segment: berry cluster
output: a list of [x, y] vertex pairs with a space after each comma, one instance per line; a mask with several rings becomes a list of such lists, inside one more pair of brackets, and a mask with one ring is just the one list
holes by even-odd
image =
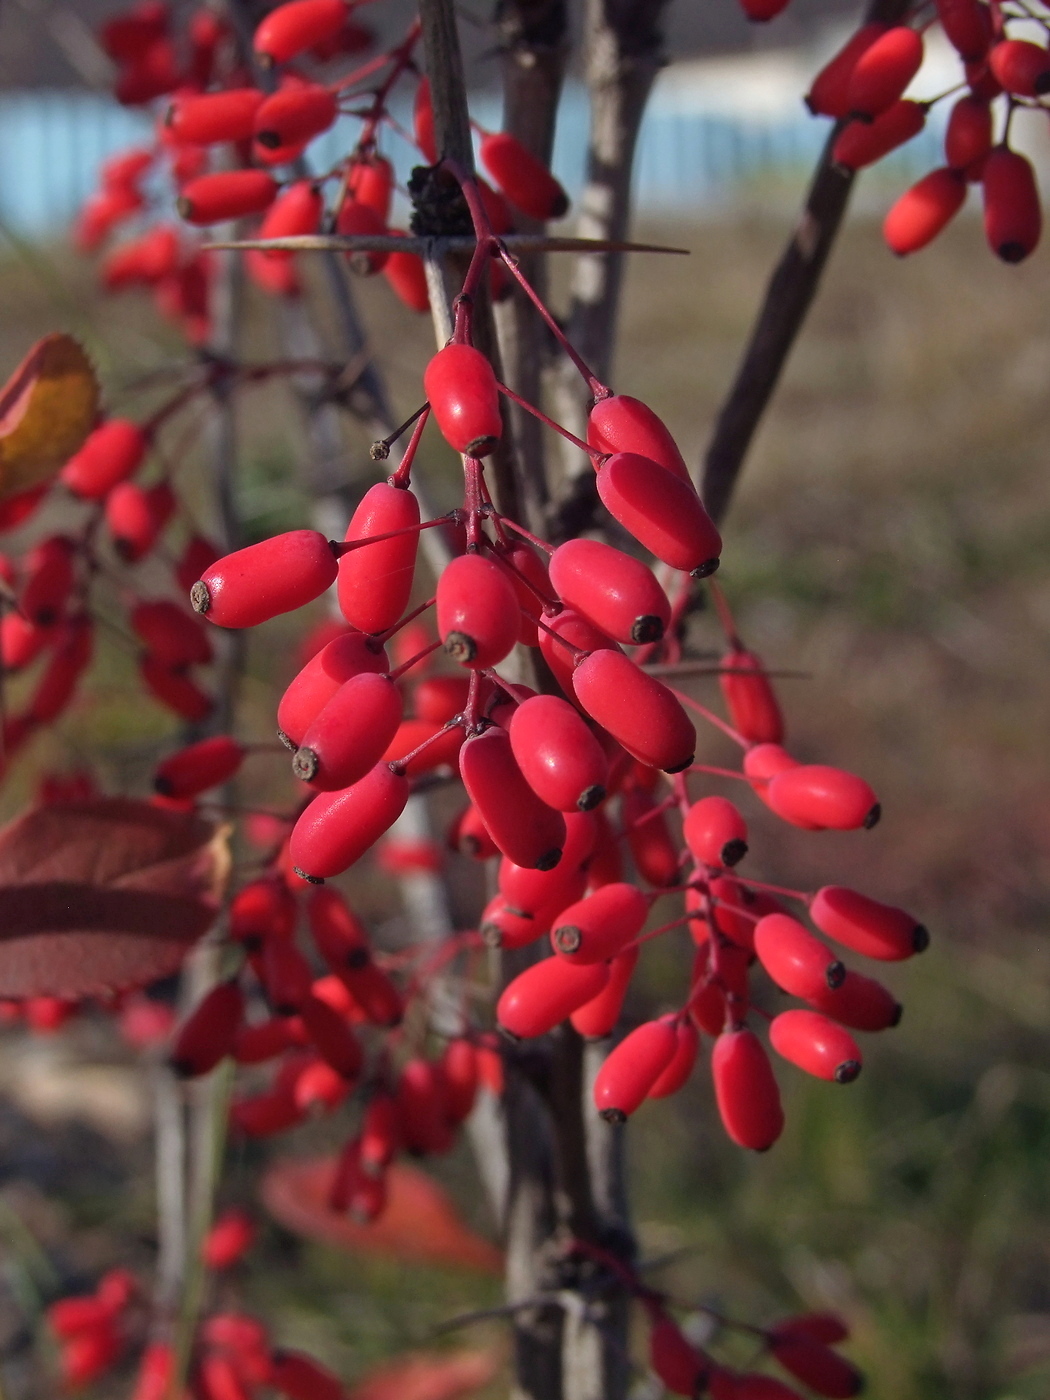
[[[936, 104], [954, 98], [945, 131], [945, 164], [928, 173], [898, 199], [884, 219], [884, 240], [901, 257], [925, 247], [945, 228], [965, 202], [968, 184], [981, 185], [986, 238], [993, 252], [1008, 263], [1020, 262], [1036, 249], [1042, 231], [1041, 203], [1032, 161], [1010, 145], [1012, 119], [1019, 108], [1045, 112], [1050, 86], [1050, 12], [1044, 4], [1015, 4], [1008, 0], [935, 0], [935, 17], [959, 58], [961, 83], [936, 97], [922, 100], [903, 96], [924, 63], [923, 33], [933, 22], [927, 5], [913, 5], [900, 23], [865, 22], [816, 76], [805, 100], [811, 112], [842, 123], [833, 148], [833, 161], [851, 172], [870, 166], [918, 135]], [[740, 0], [750, 19], [768, 22], [785, 8], [789, 0]]]

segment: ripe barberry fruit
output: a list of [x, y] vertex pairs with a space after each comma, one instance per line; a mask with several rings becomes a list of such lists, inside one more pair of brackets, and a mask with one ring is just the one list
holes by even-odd
[[494, 372], [488, 359], [472, 345], [454, 343], [444, 346], [430, 361], [424, 375], [424, 387], [437, 423], [443, 435], [455, 451], [479, 458], [489, 455], [495, 448], [502, 434], [502, 422], [498, 389]]
[[438, 632], [449, 655], [466, 667], [479, 670], [491, 668], [507, 656], [519, 638], [519, 604], [515, 589], [506, 571], [490, 558], [479, 554], [465, 554], [451, 560], [438, 579], [436, 608]]
[[387, 482], [378, 482], [369, 489], [354, 512], [345, 535], [345, 542], [365, 540], [380, 535], [394, 534], [393, 538], [380, 540], [342, 555], [338, 567], [338, 597], [340, 609], [349, 623], [363, 632], [382, 632], [393, 626], [403, 615], [411, 594], [418, 544], [418, 533], [412, 528], [420, 523], [419, 502], [410, 490], [398, 488]]
[[727, 1134], [737, 1145], [764, 1152], [776, 1141], [783, 1129], [784, 1121], [778, 1086], [764, 1048], [753, 1032], [745, 1028], [736, 1028], [720, 1033], [714, 1044], [711, 1063], [718, 1109]]
[[190, 591], [190, 599], [195, 611], [206, 616], [209, 621], [227, 628], [254, 627], [282, 613], [294, 610], [317, 598], [336, 581], [337, 563], [329, 542], [322, 533], [311, 530], [297, 530], [275, 536], [225, 556], [208, 569]]
[[591, 652], [579, 662], [572, 675], [573, 690], [583, 709], [610, 733], [632, 755], [646, 765], [677, 773], [690, 765], [695, 751], [695, 730], [687, 714], [671, 691], [657, 679], [644, 672], [620, 651], [600, 650]]

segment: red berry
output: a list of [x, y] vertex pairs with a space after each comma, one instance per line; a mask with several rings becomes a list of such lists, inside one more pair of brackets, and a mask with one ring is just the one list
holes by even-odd
[[283, 63], [312, 47], [334, 37], [342, 29], [347, 17], [347, 7], [343, 0], [292, 0], [270, 12], [256, 28], [253, 38], [253, 47], [256, 54], [268, 64]]
[[781, 1320], [771, 1330], [771, 1336], [775, 1338], [803, 1338], [831, 1345], [848, 1339], [850, 1330], [837, 1314], [829, 1313], [812, 1313]]
[[883, 225], [883, 236], [891, 251], [901, 256], [920, 250], [938, 235], [964, 203], [966, 194], [966, 179], [958, 170], [941, 168], [929, 173], [903, 194], [889, 210]]
[[293, 611], [318, 597], [336, 581], [337, 565], [328, 540], [319, 531], [297, 530], [275, 536], [227, 555], [208, 568], [189, 593], [195, 612], [206, 615], [209, 621], [226, 628], [242, 628], [256, 626], [282, 613]]
[[193, 664], [206, 664], [212, 660], [212, 648], [204, 628], [197, 618], [175, 603], [167, 600], [142, 600], [132, 610], [128, 619], [132, 629], [159, 664], [175, 669]]
[[790, 0], [740, 0], [741, 6], [749, 21], [762, 23], [770, 21], [782, 12]]
[[75, 582], [74, 562], [75, 558], [75, 545], [67, 536], [55, 535], [45, 539], [31, 549], [25, 558], [23, 582], [18, 595], [18, 606], [24, 618], [37, 627], [46, 627], [53, 625], [63, 613]]
[[670, 432], [656, 414], [638, 399], [625, 395], [612, 395], [596, 401], [589, 415], [587, 436], [589, 445], [603, 452], [636, 454], [656, 462], [692, 486], [689, 470]]
[[468, 668], [478, 670], [493, 667], [506, 657], [519, 639], [519, 603], [514, 587], [506, 571], [491, 559], [479, 554], [465, 554], [451, 560], [438, 579], [436, 608], [438, 632], [449, 655]]
[[338, 596], [340, 609], [349, 623], [363, 632], [382, 632], [393, 626], [403, 615], [411, 593], [418, 545], [419, 503], [411, 491], [397, 488], [386, 482], [379, 482], [369, 489], [354, 512], [345, 536], [347, 543], [402, 531], [406, 533], [349, 551], [340, 558], [338, 569]]
[[994, 44], [988, 55], [988, 61], [991, 72], [1004, 90], [1013, 95], [1033, 98], [1041, 96], [1050, 90], [1050, 52], [1044, 46], [1024, 40], [1006, 39]]
[[444, 1090], [444, 1108], [446, 1120], [451, 1126], [457, 1126], [468, 1117], [474, 1106], [479, 1082], [478, 1058], [476, 1048], [470, 1040], [463, 1038], [455, 1038], [449, 1041], [440, 1063], [440, 1075]]
[[993, 136], [993, 123], [991, 106], [988, 101], [973, 95], [967, 95], [958, 99], [952, 107], [945, 135], [945, 151], [948, 167], [966, 173], [968, 179], [979, 178], [984, 158], [991, 149]]
[[602, 1039], [611, 1034], [619, 1019], [623, 1002], [640, 955], [640, 949], [634, 945], [616, 956], [609, 962], [609, 979], [598, 995], [573, 1012], [570, 1019], [576, 1032], [587, 1039]]
[[607, 762], [601, 746], [573, 706], [556, 696], [538, 695], [527, 700], [514, 711], [508, 730], [514, 755], [525, 778], [535, 793], [548, 805], [564, 812], [588, 811], [604, 799]]
[[566, 841], [566, 825], [562, 815], [544, 803], [530, 788], [514, 758], [509, 735], [500, 727], [494, 726], [478, 735], [471, 736], [463, 744], [459, 755], [460, 773], [470, 799], [479, 812], [491, 837], [501, 852], [517, 864], [528, 868], [549, 869], [557, 865]]
[[864, 780], [849, 772], [824, 765], [796, 765], [775, 774], [769, 782], [766, 794], [768, 805], [778, 816], [794, 825], [844, 830], [871, 829], [879, 820], [881, 808], [874, 792]]
[[[308, 180], [301, 180], [290, 185], [284, 189], [267, 211], [258, 231], [258, 238], [276, 238], [316, 233], [319, 227], [324, 210], [324, 199], [318, 187]], [[292, 260], [294, 253], [275, 251], [261, 254], [267, 260], [276, 262]]]
[[[424, 262], [417, 254], [409, 252], [392, 252], [388, 257], [383, 269], [384, 275], [397, 296], [409, 309], [421, 314], [428, 312], [430, 308], [429, 292]], [[397, 230], [387, 230], [393, 234]]]
[[512, 980], [500, 996], [496, 1010], [498, 1025], [515, 1038], [532, 1038], [545, 1034], [577, 1010], [597, 997], [609, 979], [608, 964], [601, 962], [581, 966], [570, 964], [561, 958], [548, 958], [531, 966]]
[[[402, 721], [383, 755], [383, 761], [403, 767], [406, 776], [411, 778], [444, 766], [454, 766], [466, 734], [461, 726], [447, 728], [443, 725], [411, 719]], [[424, 746], [421, 752], [414, 752]]]
[[722, 547], [721, 537], [692, 487], [657, 463], [636, 453], [621, 452], [613, 455], [600, 466], [596, 480], [599, 497], [612, 516], [640, 543], [660, 560], [672, 567], [706, 577], [716, 570]]
[[754, 1033], [745, 1028], [737, 1028], [720, 1033], [714, 1044], [711, 1063], [718, 1109], [726, 1132], [737, 1145], [759, 1151], [766, 1151], [780, 1136], [784, 1123], [778, 1087], [767, 1055]]
[[810, 917], [822, 932], [864, 956], [887, 961], [901, 960], [928, 947], [929, 937], [927, 929], [904, 910], [881, 903], [848, 888], [829, 886], [818, 891], [810, 904]]
[[209, 716], [214, 708], [214, 700], [179, 669], [169, 667], [150, 654], [141, 658], [139, 665], [140, 677], [153, 698], [179, 716], [193, 723], [200, 723]]
[[814, 115], [824, 115], [840, 119], [849, 115], [850, 110], [848, 92], [850, 76], [857, 61], [887, 30], [887, 25], [878, 21], [861, 26], [816, 76], [805, 99], [806, 104]]
[[154, 789], [167, 797], [191, 797], [227, 781], [238, 771], [245, 756], [245, 749], [228, 735], [219, 735], [185, 747], [159, 764], [154, 774]]
[[484, 457], [493, 451], [502, 434], [502, 423], [496, 378], [490, 362], [480, 351], [469, 345], [454, 343], [446, 346], [431, 359], [424, 374], [425, 391], [440, 430], [455, 451], [477, 457]]
[[691, 1019], [672, 1017], [675, 1025], [676, 1047], [672, 1059], [650, 1088], [648, 1098], [668, 1097], [681, 1089], [691, 1074], [699, 1051], [700, 1039], [698, 1030]]
[[277, 710], [278, 730], [292, 746], [299, 746], [306, 732], [325, 706], [350, 679], [364, 673], [385, 673], [389, 668], [389, 661], [384, 647], [373, 638], [354, 630], [336, 637], [311, 658], [285, 690]]
[[0, 617], [0, 666], [5, 674], [14, 674], [31, 663], [50, 639], [51, 633], [47, 627], [37, 626], [16, 612], [9, 612]]
[[119, 482], [133, 474], [141, 464], [150, 443], [141, 427], [127, 419], [115, 418], [108, 420], [92, 432], [78, 452], [65, 464], [59, 475], [63, 483], [75, 494], [85, 499], [100, 500]]
[[855, 61], [847, 85], [848, 114], [873, 119], [898, 100], [921, 66], [923, 57], [923, 39], [917, 31], [907, 26], [897, 25], [878, 37]]
[[561, 218], [568, 211], [569, 201], [563, 188], [542, 162], [536, 157], [514, 136], [508, 133], [490, 133], [483, 137], [480, 146], [480, 159], [489, 174], [510, 202], [523, 213], [539, 221]]
[[265, 98], [255, 114], [254, 127], [255, 140], [269, 151], [306, 142], [330, 128], [338, 117], [338, 105], [335, 95], [321, 84], [309, 83], [281, 89]]
[[854, 1040], [842, 1026], [815, 1011], [792, 1009], [774, 1017], [770, 1025], [770, 1042], [779, 1055], [813, 1076], [842, 1084], [852, 1082], [861, 1071], [862, 1055]]
[[392, 1095], [380, 1088], [368, 1101], [364, 1111], [359, 1144], [359, 1159], [362, 1170], [371, 1175], [381, 1174], [391, 1163], [400, 1145], [401, 1138], [398, 1105]]
[[982, 59], [987, 52], [993, 36], [994, 27], [989, 6], [977, 0], [936, 0], [937, 13], [947, 38], [965, 60], [972, 62]]
[[534, 915], [539, 921], [545, 913], [550, 914], [543, 932], [548, 928], [552, 917], [582, 896], [587, 885], [589, 861], [595, 838], [595, 822], [592, 814], [574, 813], [566, 815], [566, 835], [562, 858], [554, 868], [545, 871], [519, 866], [505, 857], [500, 861], [498, 878], [499, 892], [513, 908]]
[[244, 998], [239, 984], [233, 979], [219, 984], [207, 992], [178, 1030], [170, 1056], [171, 1064], [178, 1074], [185, 1076], [198, 1076], [207, 1073], [232, 1051], [235, 1036], [243, 1018]]
[[888, 990], [875, 980], [849, 970], [840, 986], [821, 988], [805, 998], [814, 1008], [842, 1024], [858, 1030], [876, 1032], [896, 1026], [903, 1010]]
[[785, 914], [773, 913], [760, 918], [754, 929], [754, 949], [763, 967], [778, 987], [792, 995], [807, 999], [827, 989], [842, 986], [847, 971], [830, 949], [796, 920]]
[[[281, 1350], [274, 1352], [268, 1384], [290, 1400], [345, 1400], [346, 1392], [341, 1380], [332, 1372], [311, 1358], [299, 1352]], [[293, 0], [293, 4], [281, 8], [292, 9], [299, 5], [317, 5], [321, 0]]]
[[544, 619], [544, 626], [539, 629], [539, 647], [544, 658], [564, 692], [570, 697], [574, 697], [573, 677], [576, 661], [570, 646], [589, 653], [604, 649], [620, 650], [617, 644], [579, 613], [568, 607], [559, 613]]
[[563, 909], [554, 921], [551, 936], [552, 945], [561, 958], [575, 964], [593, 964], [614, 957], [641, 932], [648, 916], [649, 900], [639, 888], [624, 882], [606, 884], [593, 893]]
[[306, 877], [318, 880], [339, 874], [360, 859], [391, 826], [403, 810], [409, 795], [408, 779], [392, 772], [387, 764], [379, 763], [358, 782], [341, 790], [320, 793], [298, 818], [290, 839], [290, 857], [294, 867]]
[[741, 735], [753, 744], [780, 744], [784, 736], [784, 720], [774, 689], [766, 674], [762, 661], [756, 654], [735, 646], [723, 656], [719, 678], [720, 688], [732, 722]]
[[274, 202], [279, 188], [275, 180], [266, 171], [246, 169], [205, 174], [186, 183], [182, 188], [177, 201], [177, 208], [183, 219], [194, 225], [208, 225], [263, 212]]
[[671, 1318], [665, 1315], [659, 1315], [654, 1319], [650, 1335], [649, 1354], [651, 1367], [665, 1387], [674, 1394], [692, 1398], [700, 1395], [704, 1392], [711, 1365], [709, 1358], [699, 1349], [691, 1344]]
[[542, 906], [535, 912], [521, 909], [511, 904], [503, 894], [496, 894], [486, 905], [479, 919], [479, 931], [487, 946], [509, 950], [525, 947], [534, 942], [549, 930], [551, 922], [558, 910], [550, 906]]
[[393, 166], [385, 157], [374, 154], [367, 158], [355, 160], [350, 169], [347, 182], [347, 189], [350, 196], [357, 203], [371, 208], [385, 224], [389, 217], [395, 181]]
[[254, 1242], [256, 1235], [256, 1226], [253, 1218], [243, 1210], [233, 1207], [223, 1212], [216, 1219], [205, 1239], [202, 1248], [202, 1256], [206, 1267], [215, 1270], [227, 1269], [238, 1263]]
[[628, 1035], [609, 1053], [598, 1072], [593, 1085], [594, 1102], [601, 1117], [607, 1121], [622, 1123], [644, 1102], [652, 1087], [670, 1064], [678, 1048], [677, 1034], [674, 1025], [666, 1019], [644, 1022]]
[[217, 143], [242, 141], [252, 136], [257, 112], [264, 100], [265, 94], [257, 88], [247, 87], [208, 93], [182, 93], [176, 97], [165, 117], [165, 125], [172, 138], [180, 144], [204, 146]]
[[348, 1084], [357, 1080], [363, 1066], [364, 1056], [361, 1044], [342, 1016], [324, 1001], [312, 995], [306, 995], [298, 1009], [309, 1038], [327, 1064]]
[[572, 678], [573, 689], [584, 710], [608, 731], [634, 757], [646, 765], [677, 773], [691, 764], [695, 748], [695, 731], [687, 714], [671, 691], [658, 680], [644, 672], [620, 651], [600, 650], [589, 653], [575, 668]]
[[872, 164], [915, 137], [924, 127], [928, 110], [925, 104], [909, 100], [901, 100], [894, 103], [879, 114], [873, 121], [853, 120], [843, 130], [833, 146], [833, 161], [847, 170], [855, 171]]
[[779, 1364], [819, 1395], [834, 1400], [848, 1400], [862, 1392], [864, 1381], [862, 1374], [846, 1360], [819, 1341], [801, 1336], [774, 1336], [770, 1343], [770, 1351]]
[[434, 132], [434, 118], [429, 81], [424, 75], [420, 80], [415, 93], [413, 115], [414, 132], [417, 143], [430, 165], [437, 164], [438, 156]]
[[993, 251], [1006, 262], [1015, 263], [1023, 260], [1033, 251], [1040, 239], [1042, 222], [1041, 208], [1034, 170], [1027, 158], [1005, 146], [997, 146], [988, 155], [983, 166], [984, 218], [986, 238]]
[[440, 724], [444, 724], [462, 712], [467, 702], [470, 682], [466, 676], [429, 676], [412, 689], [412, 707], [418, 719]]
[[686, 815], [683, 826], [683, 836], [691, 852], [698, 861], [709, 866], [732, 866], [737, 864], [747, 852], [747, 826], [734, 804], [721, 796], [708, 796], [693, 804]]
[[648, 565], [619, 550], [596, 540], [574, 539], [559, 546], [549, 560], [550, 583], [562, 600], [610, 636], [623, 643], [644, 643], [660, 640], [670, 619], [670, 603]]
[[445, 1087], [440, 1065], [417, 1057], [405, 1064], [398, 1082], [397, 1099], [403, 1143], [407, 1150], [418, 1154], [446, 1152], [453, 1145], [454, 1139], [447, 1116], [445, 1098]]
[[318, 790], [329, 791], [356, 783], [380, 760], [397, 731], [402, 715], [401, 692], [388, 676], [365, 671], [346, 681], [313, 719], [303, 736], [292, 761], [294, 774]]

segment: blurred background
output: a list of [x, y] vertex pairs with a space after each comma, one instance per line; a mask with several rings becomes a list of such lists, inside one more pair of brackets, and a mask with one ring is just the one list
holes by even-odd
[[[895, 194], [939, 160], [936, 124], [861, 185], [820, 294], [753, 450], [727, 529], [722, 579], [744, 637], [773, 666], [805, 673], [780, 683], [793, 753], [862, 772], [881, 795], [885, 817], [873, 833], [799, 834], [753, 805], [751, 874], [802, 889], [842, 882], [914, 911], [932, 930], [931, 950], [885, 976], [906, 1007], [901, 1028], [866, 1042], [866, 1071], [849, 1089], [813, 1082], [779, 1065], [789, 1127], [768, 1156], [743, 1155], [724, 1140], [702, 1066], [682, 1094], [643, 1109], [630, 1125], [631, 1187], [644, 1257], [670, 1259], [652, 1278], [675, 1296], [760, 1322], [803, 1308], [833, 1308], [849, 1319], [871, 1396], [897, 1400], [1040, 1400], [1050, 1389], [1050, 950], [1046, 937], [1050, 843], [1047, 671], [1050, 648], [1050, 341], [1047, 249], [1010, 268], [989, 254], [973, 204], [931, 248], [902, 264], [882, 247], [878, 221]], [[669, 66], [658, 81], [639, 147], [636, 235], [689, 249], [689, 258], [638, 256], [630, 266], [616, 388], [650, 402], [696, 464], [825, 132], [799, 97], [853, 19], [841, 4], [796, 1], [778, 23], [756, 33], [727, 1], [700, 9], [680, 0], [669, 9]], [[4, 1031], [0, 1070], [0, 1368], [11, 1399], [52, 1394], [43, 1305], [120, 1262], [148, 1273], [154, 1248], [149, 1082], [104, 1018], [84, 1014], [50, 1036]], [[138, 415], [154, 402], [141, 377], [178, 359], [181, 347], [144, 298], [102, 296], [92, 264], [70, 251], [67, 228], [105, 156], [149, 134], [149, 120], [113, 105], [91, 29], [114, 5], [5, 0], [0, 19], [0, 377], [48, 330], [79, 334], [99, 364], [108, 407]], [[280, 1341], [312, 1350], [350, 1378], [403, 1348], [433, 1344], [442, 1319], [499, 1301], [499, 1277], [475, 1269], [429, 1266], [303, 1240], [272, 1222], [223, 1297], [268, 1316]], [[114, 632], [71, 714], [18, 758], [0, 794], [5, 819], [32, 797], [41, 771], [90, 768], [106, 791], [146, 792], [149, 769], [178, 733], [168, 714], [134, 696], [134, 660]], [[238, 414], [242, 513], [253, 537], [303, 524], [309, 513], [301, 429], [290, 395], [273, 386], [250, 392]], [[359, 302], [398, 408], [411, 412], [431, 343], [429, 325], [365, 280]], [[298, 613], [253, 635], [244, 695], [244, 732], [271, 737], [274, 686], [286, 684], [307, 622]], [[638, 1017], [680, 999], [688, 951], [666, 938], [648, 950], [628, 1014]], [[267, 1157], [335, 1146], [339, 1128], [316, 1123], [265, 1147], [235, 1150], [225, 1196], [242, 1200]], [[493, 1236], [466, 1149], [426, 1166], [447, 1186], [472, 1230]], [[555, 167], [575, 193], [586, 140], [582, 91], [569, 85]], [[354, 883], [355, 903], [396, 941], [401, 915], [388, 878], [373, 869]], [[189, 441], [174, 461], [206, 524], [211, 494], [199, 445]], [[260, 358], [277, 350], [269, 304], [250, 291], [245, 341]], [[479, 119], [499, 122], [482, 32], [470, 65]], [[429, 446], [437, 504], [455, 504], [454, 462]], [[280, 803], [281, 775], [259, 768], [246, 800]], [[349, 429], [347, 457], [365, 485], [366, 437]], [[448, 1339], [499, 1346], [500, 1328], [489, 1323]], [[464, 920], [478, 888], [460, 874], [455, 889]], [[935, 55], [919, 81], [939, 92]], [[710, 740], [709, 762], [728, 756]]]

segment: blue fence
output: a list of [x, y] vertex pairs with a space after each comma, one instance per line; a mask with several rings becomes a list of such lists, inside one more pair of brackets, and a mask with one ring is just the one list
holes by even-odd
[[[18, 233], [38, 237], [61, 236], [79, 207], [95, 187], [99, 165], [109, 155], [127, 146], [151, 140], [150, 117], [123, 109], [104, 97], [80, 92], [36, 91], [0, 95], [0, 219]], [[729, 204], [743, 184], [771, 171], [804, 178], [822, 144], [828, 125], [803, 113], [759, 121], [729, 113], [689, 110], [657, 91], [639, 135], [635, 195], [647, 209], [701, 215]], [[587, 129], [586, 95], [579, 87], [570, 87], [564, 94], [553, 166], [571, 194], [583, 184]], [[891, 159], [896, 174], [917, 174], [939, 162], [941, 130], [933, 125]], [[358, 123], [343, 118], [338, 126], [312, 145], [308, 156], [315, 172], [329, 168], [353, 141]], [[483, 124], [499, 127], [498, 99], [481, 94], [471, 108]], [[409, 146], [393, 135], [388, 150], [403, 180], [414, 160]], [[408, 110], [394, 114], [409, 122]]]

